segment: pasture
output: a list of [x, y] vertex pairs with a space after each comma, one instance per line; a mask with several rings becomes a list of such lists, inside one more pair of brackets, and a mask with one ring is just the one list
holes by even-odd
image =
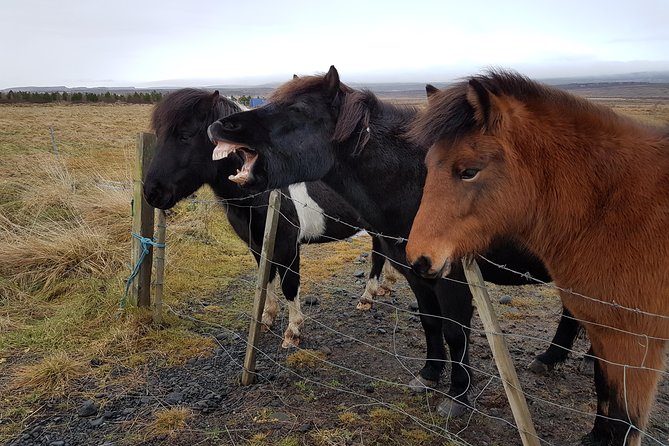
[[[472, 366], [478, 371], [472, 399], [477, 410], [465, 419], [445, 420], [433, 411], [441, 396], [436, 392], [415, 396], [405, 386], [423, 362], [425, 343], [409, 287], [402, 281], [368, 313], [354, 309], [364, 286], [357, 273], [367, 270], [370, 237], [302, 248], [302, 296], [306, 299], [304, 339], [298, 351], [279, 348], [287, 317], [283, 312], [271, 332], [263, 334], [259, 350], [259, 383], [243, 389], [238, 384], [254, 287], [255, 264], [244, 243], [236, 238], [209, 189], [168, 211], [165, 322], [159, 327], [152, 326], [150, 314], [133, 308], [120, 311], [124, 282], [129, 273], [130, 206], [136, 132], [147, 131], [151, 106], [140, 105], [0, 106], [0, 392], [0, 440], [6, 444], [110, 444], [333, 445], [519, 445], [518, 432], [508, 423], [513, 419], [487, 343], [480, 331], [472, 334]], [[588, 344], [580, 339], [567, 363], [543, 377], [524, 370], [536, 352], [545, 348], [561, 313], [555, 290], [539, 286], [522, 288], [490, 286], [494, 302], [510, 296], [510, 305], [495, 304], [508, 340], [539, 436], [549, 444], [575, 442], [591, 423], [596, 401], [592, 379], [579, 373], [579, 361]], [[650, 124], [669, 124], [669, 100], [607, 97], [597, 99]], [[664, 444], [669, 444], [669, 380], [664, 377], [648, 431]], [[54, 153], [49, 129], [53, 127], [58, 153]], [[473, 328], [482, 329], [475, 318]]]

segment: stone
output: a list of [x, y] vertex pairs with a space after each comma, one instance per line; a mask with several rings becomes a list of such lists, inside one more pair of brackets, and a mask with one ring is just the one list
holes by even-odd
[[512, 300], [511, 296], [507, 295], [502, 295], [499, 300], [499, 303], [505, 305], [510, 305], [512, 301]]
[[365, 276], [365, 272], [362, 270], [356, 270], [353, 275], [357, 278], [363, 278]]
[[419, 307], [417, 303], [418, 302], [412, 301], [414, 302], [410, 302], [408, 306], [409, 310], [412, 311], [416, 312], [419, 311]]
[[102, 417], [92, 420], [90, 420], [89, 423], [91, 427], [98, 427], [102, 425], [104, 421], [104, 417]]
[[172, 392], [165, 396], [165, 403], [171, 405], [175, 405], [180, 403], [183, 399], [183, 394], [180, 392]]
[[318, 297], [313, 295], [308, 295], [304, 297], [304, 304], [307, 305], [318, 305], [320, 302]]
[[97, 414], [98, 410], [97, 406], [93, 400], [86, 400], [79, 408], [77, 414], [81, 417], [89, 417]]

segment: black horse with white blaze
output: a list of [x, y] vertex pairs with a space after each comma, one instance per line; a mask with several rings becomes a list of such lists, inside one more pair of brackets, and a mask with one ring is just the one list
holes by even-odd
[[[219, 161], [212, 160], [212, 145], [207, 135], [207, 127], [216, 120], [242, 110], [238, 105], [218, 94], [196, 89], [181, 89], [169, 95], [155, 107], [152, 116], [152, 126], [157, 135], [158, 145], [144, 182], [144, 195], [150, 205], [167, 210], [205, 184], [210, 185], [224, 207], [228, 219], [236, 234], [247, 243], [258, 262], [261, 251], [269, 193], [252, 194], [228, 179], [243, 167], [243, 159], [235, 153]], [[303, 318], [299, 302], [300, 266], [299, 257], [300, 243], [319, 243], [345, 239], [355, 234], [364, 225], [357, 212], [323, 182], [295, 183], [282, 191], [281, 216], [279, 221], [266, 303], [262, 319], [264, 325], [270, 327], [279, 309], [274, 290], [279, 277], [283, 293], [288, 301], [289, 323], [284, 336], [283, 346], [298, 345]], [[370, 284], [377, 284], [383, 265], [383, 258], [373, 254]], [[345, 223], [325, 218], [325, 213]], [[374, 287], [368, 285], [367, 290], [374, 294]], [[294, 199], [297, 206], [286, 195]]]
[[[407, 238], [421, 198], [426, 172], [424, 161], [426, 150], [411, 143], [404, 135], [416, 109], [386, 104], [370, 92], [354, 90], [341, 83], [336, 69], [332, 67], [326, 75], [296, 78], [275, 90], [267, 106], [232, 115], [211, 125], [208, 131], [213, 142], [218, 143], [214, 153], [236, 153], [243, 157], [245, 164], [235, 179], [250, 190], [259, 191], [285, 186], [296, 182], [321, 180], [345, 198], [362, 216], [371, 231], [403, 239]], [[455, 270], [444, 280], [425, 279], [406, 269], [401, 269], [416, 296], [427, 343], [427, 362], [410, 385], [415, 388], [436, 385], [445, 364], [444, 337], [449, 347], [452, 364], [449, 398], [439, 405], [439, 413], [452, 416], [464, 413], [468, 404], [467, 393], [470, 387], [472, 370], [469, 366], [468, 343], [472, 313], [471, 295], [462, 269]], [[533, 256], [508, 241], [500, 241], [495, 249], [485, 254], [491, 260], [545, 281], [551, 280], [543, 265]], [[578, 331], [578, 324], [564, 313], [555, 339], [560, 345], [553, 345], [535, 361], [550, 368], [568, 353], [560, 346], [570, 347]], [[534, 282], [484, 262], [481, 266], [485, 279], [498, 284], [520, 285]], [[380, 241], [382, 253], [400, 264], [406, 264], [405, 243], [385, 240]]]

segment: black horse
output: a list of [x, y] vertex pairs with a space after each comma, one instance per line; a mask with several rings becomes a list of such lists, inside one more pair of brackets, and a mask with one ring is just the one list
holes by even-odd
[[[210, 138], [218, 145], [213, 154], [235, 152], [244, 158], [244, 166], [234, 179], [250, 190], [261, 191], [303, 181], [322, 180], [354, 206], [368, 225], [368, 230], [396, 238], [380, 240], [381, 252], [396, 264], [406, 265], [405, 243], [420, 202], [426, 171], [424, 161], [426, 150], [411, 143], [404, 135], [416, 109], [386, 104], [370, 92], [354, 90], [341, 83], [336, 69], [332, 66], [326, 75], [295, 78], [277, 89], [266, 106], [230, 116], [212, 124], [209, 129]], [[472, 297], [461, 269], [453, 271], [447, 280], [431, 280], [420, 277], [406, 268], [400, 268], [417, 298], [427, 344], [427, 360], [418, 377], [409, 384], [413, 388], [436, 385], [446, 361], [442, 335], [449, 347], [452, 364], [449, 397], [438, 406], [440, 414], [453, 416], [464, 413], [468, 404], [467, 393], [472, 382], [468, 354], [468, 339], [472, 314]], [[551, 280], [543, 265], [533, 256], [507, 241], [499, 241], [495, 249], [485, 254], [491, 260], [545, 281]], [[555, 339], [561, 344], [551, 346], [538, 360], [549, 368], [565, 356], [578, 331], [578, 324], [567, 314], [563, 314]], [[486, 280], [499, 284], [518, 285], [534, 282], [484, 262], [481, 267]]]
[[[170, 208], [205, 184], [210, 185], [225, 208], [228, 220], [238, 236], [248, 244], [257, 262], [261, 251], [268, 199], [268, 193], [253, 195], [227, 179], [243, 166], [242, 158], [234, 154], [219, 161], [213, 161], [211, 155], [213, 147], [206, 134], [207, 126], [217, 119], [242, 110], [238, 105], [216, 93], [193, 89], [181, 89], [169, 95], [155, 107], [152, 116], [152, 126], [157, 135], [158, 146], [144, 182], [144, 194], [149, 204], [160, 209]], [[282, 192], [281, 214], [274, 253], [274, 264], [271, 269], [267, 298], [262, 320], [266, 327], [270, 327], [279, 309], [278, 302], [274, 293], [277, 269], [281, 280], [282, 291], [288, 301], [289, 323], [284, 336], [283, 346], [297, 345], [303, 320], [299, 302], [299, 243], [318, 243], [344, 239], [355, 234], [359, 226], [364, 226], [357, 212], [323, 182], [293, 184]], [[369, 282], [362, 300], [373, 297], [384, 262], [381, 256], [373, 255]], [[349, 225], [324, 218], [323, 213], [338, 218]], [[295, 206], [286, 195], [308, 206]]]

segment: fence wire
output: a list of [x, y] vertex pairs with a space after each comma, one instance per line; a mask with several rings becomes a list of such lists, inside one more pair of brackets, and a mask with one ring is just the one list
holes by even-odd
[[[476, 426], [488, 419], [512, 429], [518, 429], [508, 411], [500, 416], [499, 410], [492, 411], [479, 399], [495, 391], [500, 392], [501, 380], [488, 354], [488, 367], [481, 367], [481, 359], [471, 354], [471, 364], [466, 366], [477, 378], [472, 387], [468, 407], [469, 413], [465, 421], [444, 420], [435, 411], [434, 402], [448, 397], [444, 388], [448, 387], [448, 378], [444, 377], [444, 383], [431, 391], [431, 396], [421, 404], [424, 413], [419, 416], [406, 410], [402, 405], [383, 400], [366, 392], [358, 392], [317, 379], [286, 365], [284, 352], [277, 348], [266, 348], [273, 343], [266, 338], [256, 349], [259, 358], [276, 369], [302, 382], [366, 402], [357, 404], [371, 405], [393, 411], [411, 420], [414, 425], [445, 441], [452, 441], [457, 444], [476, 445]], [[349, 345], [385, 357], [397, 366], [407, 376], [401, 383], [371, 372], [370, 364], [361, 364], [359, 368], [348, 365], [331, 357], [325, 359], [315, 354], [312, 350], [299, 348], [297, 350], [318, 360], [331, 369], [352, 377], [360, 378], [380, 386], [390, 386], [407, 390], [410, 386], [406, 382], [413, 378], [425, 360], [424, 356], [413, 354], [399, 335], [403, 318], [415, 324], [415, 330], [422, 330], [416, 320], [421, 313], [386, 297], [374, 300], [375, 308], [393, 316], [393, 327], [390, 331], [391, 343], [389, 348], [373, 341], [374, 336], [360, 337], [337, 328], [322, 314], [324, 310], [317, 312], [304, 311], [305, 322], [302, 330], [303, 336], [307, 339], [315, 333], [337, 339], [345, 339]], [[521, 375], [521, 383], [524, 387], [524, 395], [531, 405], [531, 413], [553, 412], [558, 411], [565, 417], [581, 419], [587, 433], [595, 417], [594, 412], [552, 398], [526, 384]], [[607, 304], [620, 311], [627, 311], [663, 319], [669, 316], [648, 313], [635, 308], [630, 308], [559, 288], [555, 284], [542, 282], [521, 271], [515, 271], [503, 265], [495, 264], [484, 256], [478, 256], [479, 261], [489, 263], [537, 283], [533, 288], [569, 293], [597, 303]], [[301, 268], [301, 273], [291, 269], [292, 260], [288, 265], [274, 264], [298, 274], [303, 288], [307, 285], [317, 293], [335, 296], [342, 290], [340, 286], [310, 278]], [[551, 340], [516, 329], [509, 330], [507, 321], [504, 335], [512, 348], [519, 342], [531, 343], [536, 348], [546, 348], [551, 345]], [[319, 213], [326, 219], [346, 225], [357, 231], [398, 243], [407, 242], [404, 238], [374, 232], [346, 223], [335, 217], [291, 198], [288, 194], [282, 193], [283, 199], [291, 199], [296, 207], [302, 206]], [[650, 423], [649, 430], [640, 433], [648, 444], [669, 445], [669, 434], [666, 427]], [[249, 207], [238, 200], [204, 200], [196, 198], [186, 200], [189, 204], [207, 206], [208, 211], [216, 212], [216, 205]], [[288, 323], [279, 317], [276, 322], [282, 322], [266, 332], [266, 337], [274, 339], [277, 347], [283, 338], [282, 331]], [[468, 329], [472, 338], [485, 336], [485, 331], [475, 326], [467, 327], [454, 320], [438, 315], [429, 315], [461, 326], [464, 335]], [[548, 445], [564, 443], [558, 436], [538, 429], [540, 443]], [[211, 321], [206, 321], [170, 306], [170, 312], [199, 324], [212, 325]], [[373, 251], [370, 245], [367, 251], [378, 255], [399, 270], [408, 269], [409, 265], [393, 260], [381, 252]], [[644, 369], [659, 372], [665, 380], [669, 373], [662, 370], [607, 361], [613, 365], [623, 366], [627, 369]], [[663, 338], [655, 338], [614, 327], [599, 324], [601, 326], [649, 340], [668, 341]], [[226, 277], [223, 271], [217, 278], [245, 282], [249, 287], [255, 284], [255, 280], [234, 276]], [[234, 333], [239, 342], [246, 342], [245, 337], [224, 326], [213, 324], [219, 329]], [[443, 361], [448, 365], [463, 364], [462, 358], [450, 358]], [[585, 352], [571, 347], [567, 352], [579, 358]], [[594, 391], [589, 400], [581, 403], [593, 407], [595, 400]], [[485, 286], [492, 295], [499, 294], [499, 289], [492, 286]], [[549, 375], [541, 378], [549, 385], [556, 376]], [[202, 272], [182, 268], [181, 270], [197, 276]], [[299, 229], [285, 214], [281, 213], [280, 217]], [[566, 426], [556, 426], [558, 432], [567, 430]], [[262, 385], [273, 386], [272, 381], [263, 381]], [[250, 321], [250, 315], [245, 313], [240, 315]], [[178, 256], [178, 252], [172, 251], [169, 257]], [[307, 259], [308, 255], [303, 248], [302, 257]], [[407, 291], [408, 298], [414, 299], [412, 292]], [[663, 404], [661, 410], [668, 411], [667, 404]], [[355, 291], [360, 292], [361, 285], [356, 285]], [[241, 360], [233, 359], [242, 368]], [[580, 323], [588, 322], [571, 317]], [[514, 325], [522, 325], [523, 321], [519, 320]], [[266, 204], [256, 208], [267, 208]], [[332, 238], [333, 242], [340, 240]]]

